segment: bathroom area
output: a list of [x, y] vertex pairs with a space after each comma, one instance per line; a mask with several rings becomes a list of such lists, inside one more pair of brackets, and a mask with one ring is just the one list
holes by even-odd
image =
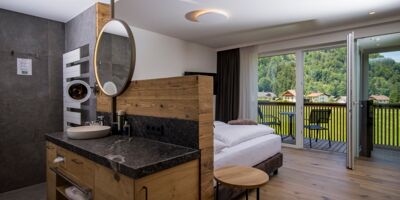
[[[168, 56], [171, 48], [181, 52], [194, 48], [193, 54], [201, 53], [211, 58], [212, 68], [216, 63], [216, 54], [213, 50], [199, 48], [181, 41], [141, 29], [118, 17], [115, 1], [83, 1], [81, 7], [68, 15], [56, 13], [64, 8], [60, 6], [46, 14], [38, 12], [28, 13], [23, 10], [30, 6], [24, 4], [23, 0], [10, 5], [0, 4], [0, 200], [123, 200], [146, 199], [213, 199], [213, 82], [212, 77], [199, 75], [183, 76], [184, 71], [197, 71], [195, 67], [204, 56], [196, 58], [192, 55], [172, 53], [170, 59], [159, 60], [148, 55]], [[188, 56], [193, 61], [174, 62]], [[156, 75], [159, 70], [168, 71], [163, 75]], [[44, 5], [32, 7], [47, 9]], [[48, 7], [56, 7], [54, 3], [49, 3]]]

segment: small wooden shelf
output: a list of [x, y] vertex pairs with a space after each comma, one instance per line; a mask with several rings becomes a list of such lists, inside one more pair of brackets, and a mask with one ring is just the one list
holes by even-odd
[[57, 195], [56, 193], [57, 199], [64, 200], [68, 200], [68, 198], [65, 191], [66, 189], [67, 188], [71, 186], [68, 185], [63, 185], [61, 186], [57, 186], [56, 189]]
[[74, 186], [83, 193], [89, 197], [89, 199], [92, 199], [92, 191], [90, 188], [83, 186], [79, 185], [74, 181], [68, 177], [65, 173], [61, 171], [56, 168], [50, 168], [56, 175], [56, 185], [57, 199], [68, 199], [66, 194], [65, 189], [71, 186]]
[[65, 192], [66, 188], [71, 187], [67, 185], [62, 185], [64, 186], [60, 186], [56, 187], [56, 191], [63, 195], [63, 196], [67, 198], [67, 196]]

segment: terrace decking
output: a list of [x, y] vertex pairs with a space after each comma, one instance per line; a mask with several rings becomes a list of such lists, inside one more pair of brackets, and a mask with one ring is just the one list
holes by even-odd
[[[313, 140], [312, 138], [312, 147], [311, 149], [321, 150], [325, 151], [329, 151], [341, 153], [346, 153], [346, 143], [343, 142], [331, 141], [331, 147], [329, 147], [329, 143], [328, 140], [319, 139], [316, 143], [314, 138]], [[305, 138], [303, 142], [303, 147], [306, 149], [310, 149], [310, 142], [308, 138]], [[290, 137], [288, 137], [283, 140], [283, 143], [294, 144], [295, 144], [295, 140]]]

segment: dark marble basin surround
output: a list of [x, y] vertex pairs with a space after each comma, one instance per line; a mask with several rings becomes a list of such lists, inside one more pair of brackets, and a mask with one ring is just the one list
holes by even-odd
[[[68, 138], [65, 133], [60, 132], [58, 133], [51, 133], [46, 135], [46, 140], [104, 166], [105, 166], [131, 178], [136, 179], [185, 163], [199, 158], [200, 156], [199, 150], [153, 140], [139, 137], [134, 137], [130, 139], [126, 136], [120, 136], [114, 135], [107, 137], [97, 139], [83, 140], [73, 140]], [[117, 158], [113, 161], [109, 159], [115, 157]]]

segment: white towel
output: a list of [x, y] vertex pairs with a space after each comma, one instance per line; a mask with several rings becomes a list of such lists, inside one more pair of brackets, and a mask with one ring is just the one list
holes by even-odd
[[89, 197], [86, 195], [84, 193], [74, 186], [71, 186], [65, 189], [65, 191], [66, 195], [69, 200], [89, 200]]

